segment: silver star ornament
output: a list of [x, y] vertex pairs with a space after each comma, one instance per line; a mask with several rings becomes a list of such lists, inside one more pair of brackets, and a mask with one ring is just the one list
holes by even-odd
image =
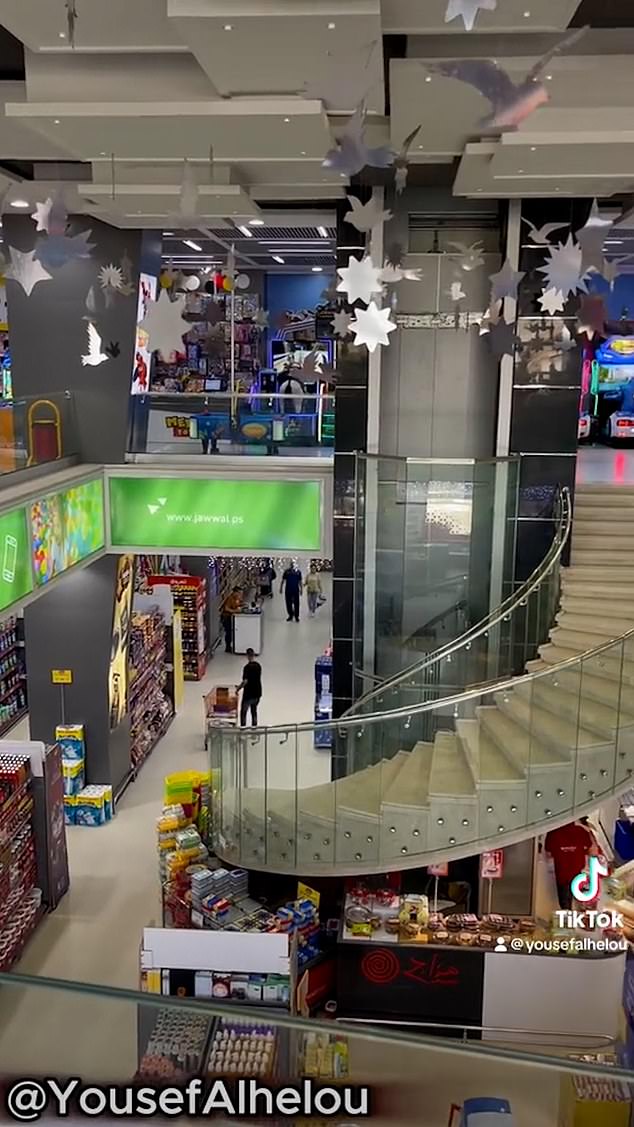
[[166, 291], [162, 290], [157, 301], [148, 303], [147, 312], [139, 327], [148, 334], [149, 339], [148, 344], [149, 350], [160, 352], [164, 359], [168, 360], [171, 352], [183, 352], [183, 337], [190, 329], [190, 324], [182, 317], [186, 300], [184, 296], [171, 301]]
[[17, 282], [22, 288], [27, 296], [30, 296], [35, 286], [41, 281], [52, 280], [52, 276], [35, 257], [35, 251], [22, 252], [12, 247], [9, 248], [11, 263], [5, 273], [7, 278]]
[[515, 271], [507, 257], [501, 270], [490, 277], [492, 284], [491, 299], [494, 301], [506, 298], [516, 299], [519, 284], [525, 276], [525, 272]]
[[337, 286], [337, 291], [347, 294], [349, 304], [359, 299], [368, 305], [373, 294], [382, 293], [381, 270], [375, 267], [370, 256], [366, 256], [360, 260], [350, 256], [348, 266], [337, 270], [340, 280]]
[[398, 327], [390, 318], [390, 311], [387, 307], [379, 309], [374, 301], [371, 301], [367, 309], [357, 308], [355, 312], [355, 319], [350, 322], [350, 329], [355, 335], [355, 345], [365, 344], [369, 352], [373, 353], [379, 345], [389, 345], [389, 334]]
[[497, 7], [497, 0], [449, 0], [445, 17], [445, 23], [448, 23], [459, 17], [462, 18], [465, 30], [469, 31], [473, 30], [479, 10], [488, 11], [495, 11]]
[[336, 336], [343, 338], [350, 334], [350, 324], [353, 316], [344, 310], [334, 313], [332, 319], [333, 329]]

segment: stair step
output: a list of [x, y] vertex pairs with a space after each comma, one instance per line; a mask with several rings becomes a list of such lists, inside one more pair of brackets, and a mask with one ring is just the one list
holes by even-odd
[[572, 565], [561, 572], [562, 580], [569, 578], [576, 582], [581, 581], [591, 581], [595, 582], [623, 584], [627, 586], [634, 582], [634, 563], [623, 562], [611, 563], [609, 569], [609, 578], [605, 563], [601, 565]]
[[476, 711], [482, 727], [490, 737], [507, 756], [520, 772], [525, 775], [528, 767], [544, 766], [548, 767], [560, 765], [568, 762], [568, 757], [542, 743], [536, 736], [532, 736], [523, 724], [512, 715], [498, 707], [491, 705], [478, 707]]
[[633, 596], [634, 572], [633, 568], [631, 583], [624, 583], [612, 582], [605, 574], [602, 582], [599, 578], [593, 580], [562, 577], [562, 587], [564, 595], [576, 599], [599, 600], [608, 599], [614, 601], [624, 601], [620, 606], [627, 605]]
[[416, 744], [398, 773], [390, 783], [383, 791], [383, 803], [408, 806], [423, 806], [427, 804], [434, 748], [433, 744], [420, 741]]
[[[609, 680], [622, 681], [626, 685], [634, 687], [634, 657], [629, 659], [621, 657], [620, 648], [617, 644], [615, 656], [611, 650], [583, 659], [583, 669], [593, 676]], [[540, 657], [550, 666], [556, 665], [578, 656], [576, 652], [547, 642], [539, 648]], [[534, 662], [528, 662], [527, 671], [533, 671]]]
[[[573, 528], [573, 545], [577, 536], [625, 537], [631, 542], [634, 537], [634, 520], [623, 521], [620, 517], [612, 518], [602, 510], [602, 517], [600, 513], [596, 518], [587, 515], [582, 509], [575, 516]], [[632, 509], [634, 513], [634, 503]]]
[[442, 795], [454, 797], [474, 796], [476, 792], [473, 776], [461, 745], [453, 732], [438, 732], [435, 737], [429, 788], [429, 795]]
[[[551, 677], [557, 681], [557, 685], [569, 692], [578, 695], [581, 688], [585, 698], [618, 710], [621, 699], [621, 689], [619, 676], [612, 680], [608, 677], [594, 675], [585, 661], [582, 666], [576, 665], [567, 670], [563, 669], [551, 672]], [[539, 672], [550, 669], [549, 664], [540, 658], [527, 663], [527, 672]], [[543, 681], [549, 683], [548, 676]]]
[[[578, 655], [595, 649], [603, 643], [598, 635], [579, 630], [575, 630], [558, 625], [550, 630], [550, 640], [555, 644], [564, 648], [574, 650]], [[605, 655], [614, 656], [621, 652], [622, 643], [616, 641], [612, 646], [603, 651]], [[624, 642], [625, 652], [629, 657], [634, 657], [634, 638]], [[604, 641], [611, 641], [607, 637]]]
[[400, 751], [391, 759], [382, 761], [374, 767], [353, 774], [332, 784], [336, 791], [336, 802], [337, 810], [344, 809], [366, 814], [378, 815], [385, 791], [395, 781], [409, 756], [408, 752]]
[[569, 632], [591, 635], [595, 639], [593, 648], [601, 644], [601, 641], [609, 641], [618, 637], [625, 631], [630, 629], [634, 626], [634, 622], [624, 618], [621, 629], [617, 620], [608, 617], [604, 622], [600, 616], [595, 617], [591, 610], [586, 615], [576, 614], [564, 608], [556, 613], [556, 623]]
[[[556, 689], [552, 690], [555, 701], [544, 691], [539, 690], [531, 696], [521, 683], [505, 697], [502, 693], [496, 695], [495, 699], [499, 707], [503, 708], [539, 740], [548, 746], [556, 750], [567, 759], [573, 758], [576, 748], [596, 747], [604, 737], [593, 730], [588, 730], [561, 712], [562, 703], [558, 700], [570, 694], [561, 693]], [[529, 691], [531, 687], [530, 683], [524, 683]], [[559, 710], [553, 712], [551, 705]]]
[[586, 686], [586, 681], [590, 682], [594, 681], [591, 675], [581, 677], [579, 669], [568, 672], [566, 676], [561, 678], [557, 675], [557, 687], [544, 678], [534, 683], [533, 698], [558, 715], [565, 715], [575, 723], [579, 722], [581, 727], [603, 739], [614, 742], [619, 728], [634, 727], [634, 714], [627, 710], [626, 698], [622, 699], [620, 709], [616, 706], [619, 702], [611, 703], [606, 700], [597, 699], [588, 691], [591, 685]]
[[599, 605], [594, 605], [591, 598], [587, 599], [576, 593], [570, 592], [566, 586], [561, 599], [561, 609], [583, 620], [598, 620], [609, 619], [609, 627], [612, 628], [612, 620], [616, 619], [621, 628], [617, 633], [621, 634], [625, 630], [634, 626], [634, 603], [632, 597], [634, 593], [630, 590], [629, 596], [625, 602], [614, 597], [610, 588], [606, 588]]
[[590, 548], [585, 546], [573, 549], [572, 554], [572, 566], [588, 566], [601, 565], [605, 575], [607, 568], [612, 574], [612, 568], [630, 565], [631, 556], [628, 554], [630, 550], [629, 546], [625, 545], [622, 550], [617, 550], [606, 552], [605, 548]]
[[620, 485], [616, 486], [599, 483], [583, 484], [576, 487], [574, 504], [576, 509], [578, 504], [595, 504], [615, 506], [634, 506], [634, 486]]
[[481, 783], [507, 783], [521, 781], [524, 777], [523, 772], [512, 763], [476, 720], [456, 720], [456, 730], [466, 758], [470, 764], [473, 776]]
[[588, 534], [573, 534], [571, 556], [573, 563], [577, 560], [580, 554], [597, 551], [603, 554], [604, 559], [609, 556], [625, 552], [630, 554], [632, 547], [631, 537], [624, 535], [603, 536], [598, 533]]

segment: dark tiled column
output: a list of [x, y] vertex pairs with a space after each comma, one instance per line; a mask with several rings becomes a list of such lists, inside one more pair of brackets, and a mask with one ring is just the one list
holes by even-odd
[[[366, 348], [357, 348], [347, 343], [339, 343], [338, 348], [338, 379], [336, 388], [335, 419], [333, 567], [333, 717], [338, 717], [351, 705], [353, 693], [353, 612], [355, 596], [355, 555], [354, 546], [356, 513], [355, 452], [366, 451], [367, 433], [368, 361]], [[365, 237], [342, 218], [349, 209], [346, 201], [340, 201], [337, 212], [337, 267], [347, 266], [350, 256], [362, 259], [365, 249]], [[370, 195], [355, 189], [355, 194], [366, 200]]]
[[[547, 248], [534, 244], [528, 237], [529, 226], [522, 221], [519, 269], [527, 273], [519, 288], [518, 315], [518, 335], [521, 341], [516, 353], [511, 411], [510, 452], [522, 455], [520, 485], [520, 520], [518, 530], [516, 580], [521, 581], [528, 576], [543, 557], [552, 537], [552, 507], [557, 487], [566, 485], [573, 491], [575, 479], [582, 355], [575, 333], [579, 299], [575, 296], [569, 298], [562, 313], [552, 316], [542, 312], [537, 299], [546, 285], [545, 276], [537, 270], [549, 259]], [[561, 222], [563, 228], [550, 236], [551, 241], [566, 240], [571, 229], [574, 233], [586, 222], [590, 204], [582, 200], [535, 200], [522, 203], [522, 217], [539, 227], [548, 222]]]

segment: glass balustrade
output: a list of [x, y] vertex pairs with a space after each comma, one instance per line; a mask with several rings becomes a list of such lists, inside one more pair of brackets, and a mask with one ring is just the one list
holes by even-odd
[[71, 392], [54, 392], [46, 395], [6, 399], [0, 399], [0, 474], [6, 474], [81, 454], [75, 399]]
[[164, 392], [130, 396], [129, 454], [162, 456], [247, 454], [332, 457], [334, 450], [334, 396], [320, 389], [311, 394], [226, 393], [222, 392], [172, 394]]
[[[508, 844], [594, 809], [604, 799], [627, 788], [634, 772], [634, 712], [629, 693], [634, 667], [634, 630], [623, 637], [561, 663], [522, 676], [479, 685], [456, 695], [447, 695], [444, 684], [427, 685], [425, 702], [400, 703], [364, 717], [345, 717], [336, 722], [243, 730], [209, 726], [208, 745], [213, 776], [214, 848], [231, 864], [305, 873], [386, 871], [479, 852], [485, 843]], [[331, 779], [324, 782], [322, 753], [312, 749], [325, 740], [331, 745]]]
[[[562, 1013], [560, 1026], [547, 1031], [435, 1022], [422, 1018], [398, 1025], [296, 1017], [265, 1009], [189, 997], [178, 998], [4, 973], [0, 978], [0, 1055], [5, 1111], [19, 1119], [39, 1101], [37, 1118], [51, 1119], [57, 1115], [53, 1081], [70, 1097], [65, 1121], [80, 1120], [86, 1107], [120, 1119], [132, 1095], [121, 1087], [131, 1084], [149, 1100], [153, 1091], [171, 1091], [168, 1114], [176, 1114], [177, 1085], [187, 1100], [209, 1092], [214, 1081], [256, 1080], [258, 1085], [298, 1085], [306, 1093], [305, 1079], [313, 1081], [313, 1100], [319, 1088], [338, 1089], [343, 1101], [345, 1085], [367, 1086], [372, 1116], [397, 1124], [458, 1124], [466, 1100], [495, 1099], [500, 1122], [555, 1127], [562, 1107], [571, 1115], [573, 1107], [601, 1091], [600, 1112], [625, 1115], [609, 1122], [626, 1122], [634, 1074], [622, 1061], [614, 1041], [607, 1035], [575, 1032]], [[273, 1049], [252, 1062], [219, 1050], [223, 1034], [243, 1030], [250, 1021]], [[187, 1102], [181, 1107], [184, 1115], [200, 1111]], [[105, 1086], [104, 1108], [95, 1086]], [[326, 1121], [316, 1106], [311, 1118]], [[501, 1115], [506, 1105], [512, 1118]], [[358, 1090], [353, 1099], [364, 1099]]]

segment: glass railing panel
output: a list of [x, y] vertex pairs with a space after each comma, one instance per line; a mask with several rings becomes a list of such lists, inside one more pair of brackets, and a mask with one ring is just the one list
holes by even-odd
[[[265, 776], [264, 784], [266, 793], [253, 796], [253, 804], [259, 809], [266, 845], [266, 862], [268, 867], [275, 868], [277, 864], [282, 869], [295, 865], [300, 855], [300, 809], [302, 789], [302, 780], [299, 774], [299, 750], [298, 733], [294, 725], [282, 731], [272, 730], [260, 730], [266, 737]], [[247, 738], [258, 739], [260, 732]]]
[[71, 392], [54, 392], [46, 395], [0, 400], [0, 474], [5, 474], [39, 465], [51, 463], [67, 457], [78, 456], [81, 452], [75, 397]]
[[332, 456], [334, 449], [334, 395], [321, 390], [314, 393], [289, 394], [231, 393], [227, 392], [185, 393], [154, 392], [131, 396], [128, 447], [129, 453], [162, 456], [248, 454], [255, 455]]
[[[378, 974], [366, 978], [365, 995], [356, 985], [354, 940], [345, 946], [351, 969], [335, 1023], [279, 1011], [191, 996], [174, 997], [0, 974], [0, 1040], [5, 1106], [21, 1112], [29, 1108], [23, 1085], [9, 1095], [14, 1083], [28, 1076], [44, 1086], [31, 1088], [37, 1101], [43, 1089], [46, 1102], [39, 1107], [43, 1121], [59, 1113], [45, 1078], [64, 1078], [81, 1077], [67, 1118], [72, 1122], [81, 1117], [83, 1086], [142, 1084], [147, 1100], [153, 1088], [170, 1087], [169, 1116], [175, 1115], [175, 1087], [183, 1088], [183, 1116], [199, 1114], [204, 1104], [192, 1106], [187, 1100], [216, 1080], [255, 1079], [259, 1085], [299, 1085], [311, 1078], [316, 1089], [350, 1084], [367, 1086], [373, 1117], [398, 1125], [411, 1123], [415, 1107], [419, 1123], [446, 1123], [452, 1106], [467, 1115], [472, 1101], [495, 1096], [500, 1123], [553, 1125], [559, 1122], [628, 1123], [633, 1075], [620, 1056], [612, 1034], [588, 1022], [586, 1029], [576, 1028], [565, 1010], [543, 1028], [522, 1029], [520, 1019], [505, 1026], [426, 1018], [424, 998], [430, 998], [430, 986], [421, 978], [406, 978], [408, 1016], [399, 1027], [368, 1023], [371, 1001], [387, 989]], [[246, 1022], [265, 1043], [258, 1057], [224, 1052], [221, 1041], [244, 1035]], [[129, 1093], [115, 1089], [116, 1105], [106, 1107], [112, 1118], [120, 1118]], [[435, 951], [420, 947], [415, 956], [420, 971], [431, 962]], [[463, 952], [461, 963], [496, 959], [493, 953]], [[94, 1116], [98, 1096], [94, 1089], [85, 1102]], [[385, 947], [379, 947], [375, 966], [386, 968]], [[314, 1107], [312, 1118], [325, 1120]], [[300, 1118], [311, 1118], [309, 1107]]]

